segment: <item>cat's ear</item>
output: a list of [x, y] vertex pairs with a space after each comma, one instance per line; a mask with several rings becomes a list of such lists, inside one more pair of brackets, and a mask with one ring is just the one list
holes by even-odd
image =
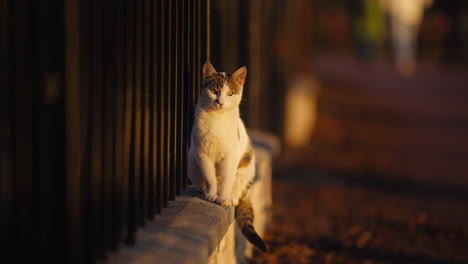
[[236, 83], [237, 85], [242, 86], [244, 85], [247, 73], [247, 71], [246, 67], [241, 67], [232, 74], [231, 77]]
[[218, 73], [217, 72], [213, 66], [209, 61], [206, 61], [203, 67], [203, 78], [204, 80], [208, 79], [214, 75]]

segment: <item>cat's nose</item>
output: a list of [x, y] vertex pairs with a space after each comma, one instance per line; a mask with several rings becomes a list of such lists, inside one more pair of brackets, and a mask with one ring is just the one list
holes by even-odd
[[216, 100], [216, 103], [221, 107], [222, 107], [224, 103], [219, 101], [220, 100]]

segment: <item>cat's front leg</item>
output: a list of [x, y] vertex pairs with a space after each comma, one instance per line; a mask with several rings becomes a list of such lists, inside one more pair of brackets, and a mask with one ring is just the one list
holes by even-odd
[[217, 196], [217, 188], [216, 171], [214, 162], [206, 155], [202, 154], [201, 154], [199, 155], [198, 156], [198, 162], [200, 169], [201, 172], [206, 181], [206, 186], [205, 199], [212, 202], [215, 202], [218, 197]]
[[232, 196], [232, 192], [235, 179], [236, 175], [236, 164], [232, 161], [235, 159], [225, 159], [221, 164], [221, 178], [220, 189], [218, 193], [218, 197], [216, 203], [220, 204], [224, 206], [229, 206], [233, 205]]

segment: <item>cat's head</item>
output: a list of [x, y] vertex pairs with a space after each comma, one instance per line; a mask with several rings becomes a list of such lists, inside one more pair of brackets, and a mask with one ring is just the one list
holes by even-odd
[[218, 111], [229, 110], [238, 107], [242, 98], [243, 87], [245, 82], [247, 71], [246, 67], [241, 67], [232, 74], [221, 72], [217, 72], [211, 63], [207, 61], [203, 67], [203, 78], [201, 99], [203, 107], [212, 110], [220, 110]]

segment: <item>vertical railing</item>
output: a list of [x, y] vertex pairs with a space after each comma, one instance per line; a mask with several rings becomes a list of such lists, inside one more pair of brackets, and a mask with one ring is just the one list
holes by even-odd
[[[242, 66], [247, 66], [247, 77], [243, 95], [243, 100], [240, 107], [243, 118], [249, 128], [269, 131], [282, 134], [284, 91], [281, 78], [284, 74], [278, 70], [288, 68], [283, 65], [276, 63], [278, 52], [285, 48], [279, 34], [284, 28], [289, 19], [284, 19], [286, 7], [294, 4], [298, 1], [262, 0], [240, 0], [236, 1], [226, 0], [210, 1], [210, 19], [211, 23], [210, 52], [211, 61], [216, 68], [224, 71], [231, 72]], [[287, 27], [288, 32], [293, 31], [291, 27]]]
[[2, 250], [1, 262], [36, 262], [55, 260], [61, 263], [88, 263], [104, 259], [108, 253], [119, 248], [123, 241], [130, 245], [135, 242], [139, 228], [159, 213], [186, 187], [186, 162], [194, 105], [200, 92], [200, 69], [206, 57], [206, 0], [162, 1], [140, 0], [72, 0], [68, 1], [46, 0], [41, 2], [0, 0], [0, 52], [1, 116], [0, 131], [2, 145], [0, 149], [1, 193], [0, 200], [2, 239], [8, 246]]
[[[8, 58], [9, 48], [6, 41], [0, 41], [0, 87], [2, 87], [0, 90], [0, 231], [4, 234], [0, 239], [0, 244], [4, 245], [8, 243], [8, 238], [12, 232], [8, 228], [11, 224], [11, 216], [7, 216], [6, 214], [11, 211], [12, 204], [11, 197], [12, 190], [11, 165], [11, 130], [9, 118], [10, 92], [8, 79], [9, 67]], [[7, 0], [0, 0], [0, 39], [7, 40], [9, 32], [9, 21], [8, 10], [9, 6]]]

